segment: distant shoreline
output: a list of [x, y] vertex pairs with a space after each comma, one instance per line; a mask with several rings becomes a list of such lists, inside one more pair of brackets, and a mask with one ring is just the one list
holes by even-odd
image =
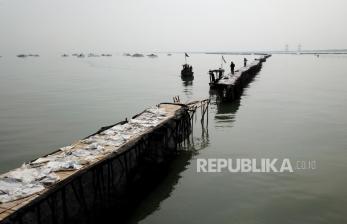
[[330, 51], [303, 51], [299, 52], [293, 51], [288, 52], [282, 51], [264, 51], [246, 52], [205, 52], [205, 54], [217, 54], [234, 55], [257, 55], [276, 54], [296, 54], [294, 55], [301, 54], [315, 54], [313, 55], [320, 54], [339, 54], [339, 55], [343, 54], [347, 54], [347, 50], [345, 51], [336, 51], [338, 52]]

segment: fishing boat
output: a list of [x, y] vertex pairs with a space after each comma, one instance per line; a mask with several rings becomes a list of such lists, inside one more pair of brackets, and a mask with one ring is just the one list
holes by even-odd
[[131, 56], [133, 57], [144, 57], [144, 55], [139, 53], [136, 53]]
[[158, 56], [152, 53], [153, 54], [146, 55], [151, 58], [155, 58], [158, 57]]
[[186, 52], [185, 55], [185, 64], [182, 65], [183, 67], [181, 71], [181, 76], [190, 77], [188, 76], [193, 76], [193, 67], [187, 63], [187, 57], [189, 57], [189, 56]]
[[99, 57], [99, 55], [92, 53], [90, 53], [89, 52], [88, 57]]
[[211, 70], [209, 70], [210, 80], [210, 84], [209, 82], [210, 87], [214, 87], [218, 82], [220, 80], [223, 78], [225, 70], [221, 68], [217, 69]]
[[86, 56], [82, 53], [76, 56], [79, 58], [84, 58]]
[[224, 70], [223, 66], [226, 62], [225, 58], [222, 55], [221, 58], [221, 64], [219, 68], [217, 69], [215, 69], [209, 70], [210, 82], [209, 84], [212, 89], [218, 82], [220, 80], [224, 77], [225, 77], [224, 74], [225, 70]]
[[182, 72], [181, 70], [181, 75], [184, 76], [193, 76], [193, 72], [192, 68], [193, 69], [191, 65], [187, 64], [182, 65], [183, 67]]

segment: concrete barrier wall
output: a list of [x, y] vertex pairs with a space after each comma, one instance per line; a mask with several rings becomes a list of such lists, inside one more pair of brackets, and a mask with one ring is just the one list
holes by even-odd
[[48, 224], [77, 223], [94, 223], [98, 213], [111, 207], [115, 209], [114, 213], [117, 214], [117, 209], [126, 206], [128, 202], [126, 193], [131, 186], [136, 183], [136, 180], [143, 177], [143, 170], [149, 166], [158, 166], [169, 161], [175, 155], [181, 144], [189, 135], [191, 131], [191, 120], [187, 109], [183, 107], [177, 111], [173, 119], [170, 119], [157, 127], [152, 131], [143, 135], [137, 139], [131, 142], [119, 153], [110, 155], [110, 156], [85, 169], [80, 171], [60, 183], [22, 207], [2, 221], [1, 224], [26, 224], [39, 223]]

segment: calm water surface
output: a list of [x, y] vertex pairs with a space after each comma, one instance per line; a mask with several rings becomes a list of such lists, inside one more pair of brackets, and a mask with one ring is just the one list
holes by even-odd
[[[346, 223], [347, 185], [347, 117], [347, 56], [322, 56], [318, 58], [308, 55], [274, 55], [263, 66], [262, 70], [245, 91], [241, 99], [233, 103], [217, 103], [213, 100], [210, 107], [208, 132], [203, 133], [198, 124], [194, 134], [194, 151], [183, 152], [172, 164], [170, 174], [135, 209], [128, 223], [265, 223]], [[39, 58], [29, 58], [23, 59], [7, 56], [0, 58], [0, 172], [17, 167], [23, 162], [52, 151], [90, 134], [100, 127], [124, 119], [160, 102], [172, 101], [172, 96], [179, 95], [183, 101], [216, 97], [209, 91], [207, 70], [220, 66], [220, 55], [193, 54], [189, 59], [195, 70], [194, 81], [182, 81], [179, 75], [180, 67], [183, 62], [182, 55], [167, 56], [161, 53], [157, 59], [116, 56], [105, 58], [64, 58], [54, 55], [43, 55]], [[289, 158], [293, 161], [316, 160], [317, 170], [298, 170], [293, 173], [196, 173], [196, 158]], [[228, 61], [234, 60], [238, 68], [244, 56], [224, 56]]]

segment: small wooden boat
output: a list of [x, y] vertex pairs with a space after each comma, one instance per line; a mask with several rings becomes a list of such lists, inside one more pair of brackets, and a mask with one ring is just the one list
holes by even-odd
[[151, 58], [154, 58], [159, 57], [157, 55], [153, 54], [148, 54], [150, 55], [146, 55]]
[[84, 58], [86, 56], [82, 53], [76, 56], [79, 58]]
[[144, 55], [142, 54], [136, 53], [131, 56], [133, 57], [144, 57]]
[[193, 76], [193, 72], [194, 74], [192, 66], [188, 64], [185, 64], [181, 66], [183, 66], [183, 67], [181, 71], [181, 75], [184, 76]]
[[182, 65], [183, 67], [181, 71], [181, 76], [193, 76], [193, 70], [192, 66], [187, 63], [187, 57], [189, 57], [189, 56], [186, 52], [185, 54], [185, 64]]
[[217, 82], [222, 79], [224, 74], [225, 70], [221, 68], [213, 70], [209, 70], [210, 80], [209, 86], [214, 87]]
[[90, 53], [89, 52], [88, 57], [99, 57], [99, 55], [92, 53]]

